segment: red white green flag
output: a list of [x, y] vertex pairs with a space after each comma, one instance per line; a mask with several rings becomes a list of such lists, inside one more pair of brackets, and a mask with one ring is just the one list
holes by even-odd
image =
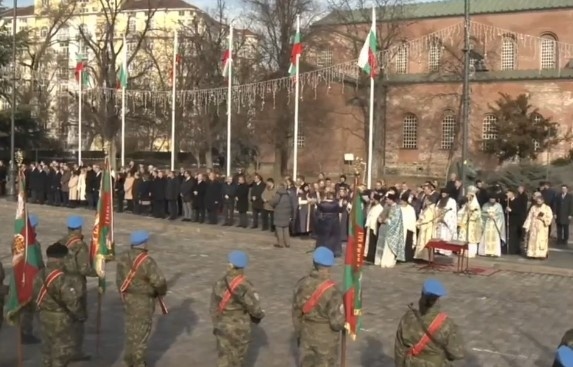
[[87, 65], [87, 61], [82, 55], [78, 55], [77, 61], [75, 69], [75, 78], [77, 83], [80, 84], [81, 88], [88, 87], [89, 85], [89, 75], [86, 69]]
[[377, 39], [375, 10], [373, 8], [372, 15], [372, 23], [371, 28], [368, 34], [364, 44], [360, 52], [357, 65], [367, 74], [371, 77], [377, 76], [379, 72], [379, 68], [376, 53], [377, 55]]
[[113, 259], [114, 255], [114, 236], [113, 191], [111, 171], [108, 157], [106, 159], [104, 169], [101, 175], [101, 182], [98, 205], [95, 220], [90, 247], [90, 257], [92, 264], [99, 278], [99, 290], [101, 294], [105, 291], [105, 262]]
[[222, 73], [224, 78], [228, 78], [231, 65], [231, 59], [232, 61], [231, 54], [231, 50], [227, 49], [223, 54], [221, 59], [223, 67]]
[[33, 292], [33, 281], [42, 264], [42, 256], [40, 246], [37, 244], [35, 231], [30, 223], [26, 206], [25, 187], [25, 177], [23, 172], [20, 172], [18, 178], [19, 182], [18, 201], [15, 219], [15, 228], [12, 246], [12, 259], [13, 275], [10, 281], [9, 292], [6, 309], [7, 311], [7, 320], [14, 323], [20, 309], [30, 302]]
[[294, 37], [292, 43], [292, 47], [290, 61], [289, 74], [291, 77], [296, 75], [299, 70], [297, 70], [297, 59], [301, 56], [303, 51], [303, 47], [301, 41], [301, 37], [300, 33], [299, 24], [297, 24], [297, 29]]
[[345, 326], [350, 336], [355, 339], [358, 332], [362, 306], [362, 297], [361, 286], [363, 259], [365, 243], [365, 225], [366, 219], [361, 195], [358, 189], [359, 184], [357, 176], [354, 183], [354, 189], [352, 207], [350, 215], [349, 228], [349, 233], [345, 257], [344, 279], [343, 283], [344, 287], [343, 301], [344, 300], [346, 322]]

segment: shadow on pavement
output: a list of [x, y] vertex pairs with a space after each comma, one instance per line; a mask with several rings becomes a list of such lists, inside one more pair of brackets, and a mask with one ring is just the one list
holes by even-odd
[[394, 362], [393, 358], [384, 353], [384, 349], [381, 341], [376, 338], [372, 336], [366, 336], [366, 348], [362, 350], [361, 357], [361, 366], [366, 367], [382, 367], [393, 366]]
[[252, 329], [251, 340], [247, 354], [245, 365], [245, 367], [254, 367], [258, 358], [261, 349], [269, 345], [268, 339], [265, 329], [256, 324]]

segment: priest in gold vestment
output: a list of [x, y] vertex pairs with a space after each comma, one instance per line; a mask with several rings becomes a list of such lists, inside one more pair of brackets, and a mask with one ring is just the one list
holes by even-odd
[[463, 207], [461, 211], [461, 215], [458, 224], [459, 225], [458, 238], [461, 241], [468, 242], [468, 247], [467, 256], [471, 258], [476, 256], [478, 248], [478, 244], [482, 235], [482, 217], [480, 205], [477, 199], [477, 194], [478, 190], [474, 185], [468, 187], [467, 202]]
[[437, 222], [436, 209], [436, 205], [430, 196], [425, 196], [424, 201], [423, 208], [417, 221], [418, 235], [414, 255], [414, 259], [429, 261], [429, 249], [426, 248], [426, 244], [432, 239], [434, 239]]
[[553, 217], [552, 209], [544, 202], [543, 196], [539, 193], [535, 193], [534, 198], [535, 204], [531, 207], [526, 220], [523, 226], [526, 234], [526, 256], [529, 258], [546, 258], [548, 255], [549, 230]]

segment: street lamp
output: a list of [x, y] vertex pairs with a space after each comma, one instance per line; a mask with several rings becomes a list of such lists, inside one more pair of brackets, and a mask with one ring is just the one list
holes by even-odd
[[16, 34], [17, 26], [16, 28], [17, 18], [17, 0], [14, 0], [13, 7], [12, 41], [12, 94], [11, 113], [10, 136], [10, 159], [9, 170], [8, 193], [8, 199], [16, 200], [17, 192], [15, 185], [17, 172], [17, 168], [15, 158], [15, 126], [16, 104], [16, 76], [17, 72], [16, 57]]

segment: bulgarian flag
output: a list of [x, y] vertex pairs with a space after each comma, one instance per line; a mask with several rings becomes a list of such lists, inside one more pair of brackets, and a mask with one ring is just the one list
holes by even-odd
[[92, 234], [92, 238], [90, 246], [90, 258], [93, 268], [96, 272], [99, 278], [99, 292], [104, 293], [106, 284], [105, 281], [105, 262], [114, 258], [114, 243], [113, 228], [114, 224], [113, 203], [113, 192], [111, 171], [108, 157], [106, 159], [104, 169], [101, 175], [101, 182], [98, 205]]
[[378, 63], [376, 55], [377, 51], [377, 43], [376, 20], [376, 13], [374, 7], [372, 10], [372, 23], [371, 28], [368, 34], [364, 44], [359, 55], [358, 62], [358, 66], [366, 73], [372, 78], [378, 75], [379, 71]]
[[86, 69], [87, 65], [87, 61], [83, 55], [78, 55], [77, 61], [75, 69], [75, 78], [77, 83], [82, 87], [87, 87], [89, 84], [89, 76]]
[[300, 22], [297, 18], [297, 27], [295, 35], [292, 43], [292, 47], [290, 59], [289, 76], [294, 77], [298, 71], [297, 68], [297, 59], [301, 56], [303, 51], [303, 47], [301, 42], [300, 27]]
[[11, 278], [9, 286], [9, 293], [6, 307], [7, 313], [7, 320], [12, 323], [16, 322], [19, 310], [31, 301], [33, 293], [33, 281], [42, 264], [42, 256], [40, 248], [37, 243], [35, 231], [29, 221], [28, 212], [26, 207], [25, 186], [25, 179], [24, 174], [21, 170], [18, 177], [19, 183], [18, 202], [15, 220], [15, 229], [12, 247], [12, 261], [13, 275]]
[[178, 45], [177, 32], [175, 32], [173, 44], [173, 57], [172, 64], [170, 72], [170, 82], [172, 86], [174, 86], [177, 72], [177, 70], [182, 61], [182, 57], [178, 52], [179, 45], [178, 47]]
[[128, 75], [127, 62], [128, 58], [127, 51], [127, 43], [124, 35], [123, 42], [123, 60], [121, 65], [120, 66], [118, 74], [118, 80], [117, 89], [126, 89], [128, 84]]
[[222, 57], [221, 62], [222, 60], [223, 68], [222, 73], [224, 78], [228, 78], [230, 69], [231, 68], [232, 54], [232, 49], [228, 49], [223, 53]]
[[365, 224], [366, 220], [361, 195], [358, 189], [359, 183], [356, 176], [354, 184], [353, 200], [349, 223], [349, 233], [345, 257], [344, 280], [344, 293], [343, 298], [345, 309], [345, 316], [346, 320], [345, 327], [352, 339], [355, 339], [359, 326], [359, 319], [361, 315], [362, 303], [361, 283], [363, 259], [365, 243]]

